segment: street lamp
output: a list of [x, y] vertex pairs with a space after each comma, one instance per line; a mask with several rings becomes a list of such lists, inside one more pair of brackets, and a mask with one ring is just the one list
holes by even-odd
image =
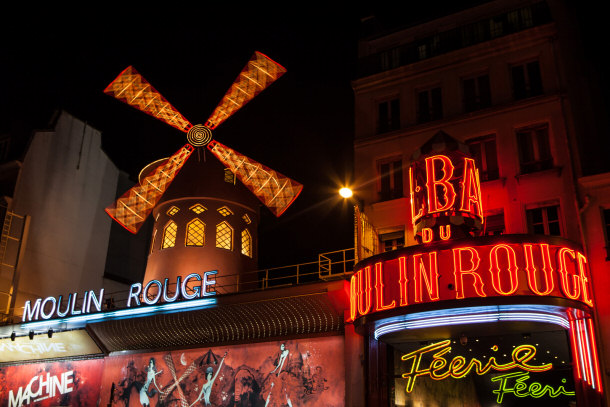
[[344, 187], [339, 190], [340, 197], [341, 196], [346, 199], [353, 196], [353, 192], [350, 188], [346, 187]]

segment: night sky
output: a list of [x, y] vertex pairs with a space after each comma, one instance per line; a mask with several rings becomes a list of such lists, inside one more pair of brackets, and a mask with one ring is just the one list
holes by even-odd
[[15, 134], [26, 140], [32, 129], [46, 129], [54, 109], [61, 108], [101, 131], [103, 148], [115, 164], [135, 178], [142, 167], [155, 160], [171, 155], [187, 142], [185, 134], [104, 94], [103, 90], [127, 65], [132, 65], [176, 108], [193, 124], [205, 122], [256, 49], [283, 65], [288, 72], [219, 127], [214, 134], [216, 140], [305, 185], [303, 193], [279, 219], [261, 207], [259, 258], [261, 268], [316, 260], [319, 252], [353, 247], [352, 210], [338, 196], [336, 190], [352, 173], [353, 95], [350, 82], [353, 76], [359, 19], [356, 12], [339, 12], [322, 15], [313, 10], [309, 12], [231, 12], [225, 11], [206, 14], [201, 10], [182, 10], [178, 12], [134, 11], [116, 10], [58, 18], [57, 9], [50, 14], [28, 15], [2, 25], [1, 103], [0, 132]]
[[[103, 7], [98, 10], [25, 10], [4, 15], [0, 28], [0, 133], [20, 135], [24, 141], [32, 129], [46, 127], [54, 109], [62, 108], [101, 131], [103, 148], [117, 167], [135, 177], [141, 168], [150, 162], [172, 154], [187, 142], [185, 134], [104, 94], [103, 89], [127, 66], [132, 65], [176, 108], [193, 124], [204, 123], [255, 50], [261, 51], [287, 68], [286, 74], [220, 126], [213, 134], [216, 140], [304, 184], [303, 193], [280, 218], [276, 218], [265, 208], [261, 209], [259, 260], [261, 268], [316, 260], [319, 252], [353, 247], [353, 211], [337, 195], [336, 190], [352, 177], [353, 93], [350, 82], [355, 76], [360, 18], [374, 13], [388, 24], [410, 24], [456, 8], [455, 2], [435, 1], [411, 5], [407, 15], [382, 5], [376, 10], [347, 8], [335, 9], [289, 4], [279, 7], [257, 3], [242, 9], [235, 5], [232, 9], [186, 8], [169, 3], [160, 11], [154, 8]], [[472, 0], [459, 5], [479, 3]]]

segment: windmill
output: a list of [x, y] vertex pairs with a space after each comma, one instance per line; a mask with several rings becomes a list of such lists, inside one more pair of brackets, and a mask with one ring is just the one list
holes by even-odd
[[114, 202], [105, 210], [111, 217], [129, 231], [135, 234], [146, 220], [182, 167], [196, 148], [206, 148], [227, 168], [274, 214], [279, 217], [297, 197], [303, 188], [301, 184], [245, 156], [213, 139], [213, 131], [226, 120], [286, 72], [285, 68], [260, 52], [256, 51], [205, 123], [193, 125], [186, 119], [130, 65], [105, 89], [105, 93], [186, 133], [188, 143]]

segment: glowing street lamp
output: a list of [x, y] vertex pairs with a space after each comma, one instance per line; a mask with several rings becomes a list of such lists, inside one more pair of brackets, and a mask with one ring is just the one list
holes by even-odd
[[344, 187], [339, 190], [340, 197], [341, 196], [346, 199], [353, 196], [353, 192], [350, 188], [346, 187]]

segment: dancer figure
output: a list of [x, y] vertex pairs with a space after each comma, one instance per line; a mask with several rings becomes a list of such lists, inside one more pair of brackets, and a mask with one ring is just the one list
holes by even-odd
[[156, 393], [153, 387], [149, 393], [149, 388], [152, 382], [158, 391], [160, 391], [155, 379], [156, 375], [161, 374], [162, 370], [158, 372], [156, 370], [156, 363], [154, 358], [151, 358], [148, 365], [147, 370], [147, 376], [146, 381], [140, 390], [139, 394], [140, 396], [140, 402], [143, 407], [150, 407], [150, 402], [149, 397], [153, 397]]
[[227, 350], [223, 356], [221, 361], [215, 374], [213, 376], [213, 369], [211, 366], [206, 369], [206, 378], [207, 382], [202, 386], [200, 393], [196, 400], [192, 403], [190, 407], [191, 407], [198, 402], [203, 398], [204, 404], [206, 406], [211, 406], [210, 399], [211, 392], [213, 384], [217, 377], [220, 371], [225, 358], [228, 352]]

